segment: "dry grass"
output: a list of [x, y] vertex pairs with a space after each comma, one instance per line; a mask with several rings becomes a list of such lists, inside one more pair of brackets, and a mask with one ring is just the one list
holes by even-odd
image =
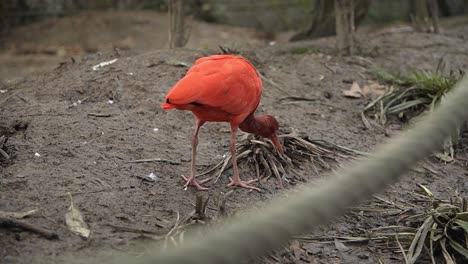
[[[284, 186], [283, 182], [292, 183], [300, 174], [297, 169], [307, 166], [311, 166], [318, 175], [320, 169], [324, 169], [328, 170], [339, 164], [341, 160], [348, 160], [358, 155], [365, 155], [366, 153], [333, 144], [320, 140], [312, 140], [305, 136], [301, 136], [290, 134], [280, 135], [279, 138], [283, 140], [283, 148], [285, 153], [283, 156], [279, 155], [271, 142], [250, 134], [246, 134], [237, 144], [237, 157], [239, 166], [247, 166], [256, 172], [257, 179], [265, 181], [274, 175], [282, 188]], [[216, 172], [216, 180], [227, 170], [232, 166], [231, 155], [228, 151], [220, 162], [199, 176]]]
[[343, 243], [368, 243], [371, 248], [391, 251], [402, 254], [406, 263], [418, 263], [422, 258], [430, 259], [432, 264], [439, 263], [465, 263], [468, 259], [468, 205], [467, 198], [455, 193], [449, 201], [436, 198], [429, 189], [422, 185], [418, 185], [420, 190], [414, 193], [412, 201], [402, 201], [398, 203], [392, 202], [376, 196], [370, 204], [364, 206], [351, 208], [352, 212], [346, 217], [357, 217], [361, 219], [367, 218], [374, 223], [376, 217], [394, 217], [396, 224], [367, 229], [359, 228], [353, 233], [337, 237], [315, 236], [300, 236], [296, 238], [302, 241], [325, 243], [333, 243], [336, 239]]
[[426, 111], [432, 111], [443, 99], [447, 92], [449, 92], [462, 77], [465, 73], [461, 70], [455, 71], [451, 71], [447, 74], [444, 74], [445, 70], [445, 66], [441, 61], [434, 71], [418, 71], [406, 76], [397, 74], [393, 74], [381, 69], [374, 69], [372, 72], [376, 79], [390, 86], [386, 93], [369, 103], [363, 110], [364, 117], [371, 117], [378, 121], [381, 125], [385, 126], [390, 116], [395, 116], [404, 121], [408, 121]]
[[[369, 129], [373, 128], [369, 119], [373, 119], [375, 125], [385, 127], [390, 123], [389, 120], [396, 119], [403, 123], [412, 122], [416, 122], [426, 113], [430, 113], [441, 102], [445, 99], [445, 96], [465, 74], [462, 70], [445, 72], [445, 65], [441, 60], [434, 71], [418, 71], [406, 76], [405, 75], [393, 74], [381, 69], [375, 69], [371, 72], [377, 80], [388, 85], [387, 91], [382, 95], [377, 98], [366, 105], [361, 115], [363, 123]], [[453, 138], [447, 140], [441, 153], [435, 155], [444, 162], [450, 162], [454, 160], [454, 150], [453, 145], [462, 132], [462, 128], [459, 128], [458, 134]]]

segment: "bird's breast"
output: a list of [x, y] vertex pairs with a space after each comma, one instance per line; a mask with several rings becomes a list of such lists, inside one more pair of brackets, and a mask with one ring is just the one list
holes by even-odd
[[198, 119], [206, 121], [217, 122], [229, 122], [232, 120], [233, 116], [232, 114], [217, 108], [210, 107], [204, 106], [191, 106], [189, 110], [193, 112], [193, 113]]

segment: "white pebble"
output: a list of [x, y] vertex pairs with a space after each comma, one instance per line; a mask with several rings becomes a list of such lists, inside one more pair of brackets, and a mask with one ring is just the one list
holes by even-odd
[[152, 171], [148, 176], [150, 179], [155, 180], [156, 180], [157, 177]]

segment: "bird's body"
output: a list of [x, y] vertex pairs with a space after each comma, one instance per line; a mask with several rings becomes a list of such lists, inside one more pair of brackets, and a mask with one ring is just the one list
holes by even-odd
[[196, 60], [194, 65], [187, 73], [168, 93], [165, 101], [162, 105], [163, 109], [168, 110], [173, 108], [192, 111], [196, 118], [196, 127], [192, 145], [192, 175], [186, 179], [188, 185], [191, 181], [200, 189], [207, 189], [200, 186], [199, 181], [195, 179], [195, 159], [199, 128], [206, 122], [229, 122], [231, 126], [231, 152], [233, 156], [234, 179], [230, 185], [238, 185], [249, 188], [257, 189], [247, 184], [251, 182], [240, 181], [238, 173], [235, 151], [235, 136], [238, 127], [247, 132], [270, 138], [281, 153], [283, 152], [276, 135], [279, 125], [277, 121], [271, 116], [254, 117], [254, 113], [259, 104], [262, 92], [262, 81], [255, 68], [251, 63], [241, 57], [232, 55], [214, 55]]
[[166, 101], [163, 105], [164, 109], [176, 108], [180, 110], [189, 110], [193, 112], [197, 118], [205, 121], [224, 122], [231, 122], [233, 119], [245, 117], [256, 109], [260, 101], [260, 97], [262, 92], [262, 83], [256, 72], [255, 68], [248, 62], [240, 57], [231, 55], [213, 55], [215, 56], [205, 57], [196, 60], [195, 64], [187, 73], [184, 78], [179, 81], [167, 95]]

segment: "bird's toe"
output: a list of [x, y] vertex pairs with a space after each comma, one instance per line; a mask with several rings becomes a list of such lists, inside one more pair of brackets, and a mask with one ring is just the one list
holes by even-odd
[[210, 189], [202, 186], [200, 185], [210, 180], [212, 178], [209, 178], [202, 180], [201, 181], [195, 178], [195, 176], [186, 177], [183, 175], [180, 176], [186, 181], [186, 182], [183, 187], [184, 189], [188, 187], [191, 184], [195, 186], [198, 190], [203, 191], [209, 190]]
[[258, 188], [249, 184], [251, 184], [258, 181], [258, 179], [255, 179], [247, 181], [238, 180], [234, 180], [231, 178], [230, 177], [231, 182], [228, 185], [228, 187], [234, 186], [238, 186], [240, 187], [249, 189], [254, 190], [261, 192], [262, 191]]

